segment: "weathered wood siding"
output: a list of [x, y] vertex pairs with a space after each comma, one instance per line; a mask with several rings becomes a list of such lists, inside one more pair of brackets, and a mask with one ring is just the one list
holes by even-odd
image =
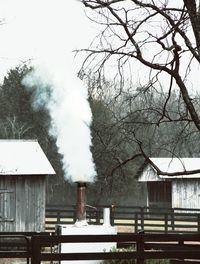
[[198, 179], [189, 179], [185, 178], [183, 179], [174, 179], [172, 183], [172, 207], [189, 208], [200, 208], [200, 180]]
[[0, 231], [8, 232], [19, 231], [44, 231], [45, 225], [45, 177], [32, 175], [26, 176], [9, 176], [0, 176]]
[[163, 179], [162, 179], [158, 176], [156, 172], [151, 166], [147, 166], [144, 170], [140, 176], [138, 180], [139, 182], [143, 182], [158, 181], [163, 181]]

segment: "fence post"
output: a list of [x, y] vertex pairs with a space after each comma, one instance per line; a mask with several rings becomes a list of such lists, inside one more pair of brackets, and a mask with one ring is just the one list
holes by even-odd
[[145, 208], [141, 207], [141, 229], [144, 230], [144, 209]]
[[41, 250], [40, 241], [40, 237], [36, 235], [35, 235], [31, 237], [32, 246], [31, 259], [31, 264], [40, 264], [40, 258]]
[[75, 223], [77, 219], [76, 210], [76, 206], [73, 206], [73, 222]]
[[57, 212], [57, 223], [60, 224], [61, 224], [61, 218], [60, 214], [61, 216], [60, 212], [61, 211]]
[[175, 229], [175, 222], [174, 218], [175, 220], [174, 214], [174, 210], [172, 207], [171, 212], [171, 223], [172, 231], [176, 230]]
[[[139, 237], [136, 243], [136, 248], [138, 254], [139, 252], [139, 255], [142, 255], [144, 251], [144, 247], [143, 234], [139, 234]], [[136, 263], [139, 264], [144, 264], [144, 258], [141, 256], [137, 258]]]
[[115, 205], [111, 205], [110, 208], [110, 222], [113, 227], [114, 225], [114, 218], [115, 216], [114, 215], [115, 211], [114, 213], [115, 209]]
[[197, 216], [197, 220], [198, 230], [198, 234], [200, 231], [200, 214], [198, 214]]
[[165, 213], [165, 221], [164, 219], [165, 223], [165, 233], [168, 233], [168, 215], [169, 214]]
[[101, 209], [97, 208], [96, 215], [96, 224], [99, 225], [100, 223], [100, 210]]
[[138, 214], [139, 213], [135, 212], [135, 233], [139, 232], [138, 231]]

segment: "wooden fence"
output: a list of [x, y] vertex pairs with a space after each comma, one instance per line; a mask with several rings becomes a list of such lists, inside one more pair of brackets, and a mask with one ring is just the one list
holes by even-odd
[[[39, 264], [43, 261], [79, 260], [100, 260], [115, 259], [119, 260], [126, 259], [136, 260], [136, 264], [143, 264], [146, 259], [166, 259], [174, 261], [179, 261], [187, 263], [193, 263], [192, 260], [199, 264], [200, 256], [200, 238], [199, 234], [128, 234], [106, 235], [66, 235], [62, 236], [58, 235], [42, 234], [34, 234], [29, 238], [26, 234], [24, 239], [30, 241], [28, 246], [22, 251], [16, 250], [16, 244], [12, 251], [7, 252], [2, 255], [0, 253], [0, 257], [5, 256], [8, 258], [27, 258], [27, 262], [31, 257], [31, 264]], [[129, 244], [128, 250], [124, 251], [102, 252], [89, 252], [87, 251], [83, 253], [58, 252], [43, 250], [46, 248], [50, 248], [61, 243], [91, 243], [89, 242], [95, 243], [99, 242], [104, 243], [111, 242], [115, 242], [121, 246]], [[5, 239], [5, 235], [0, 234], [0, 240]]]
[[[36, 232], [0, 232], [0, 259], [3, 258], [12, 258], [16, 259], [20, 258], [26, 259], [26, 263], [28, 264], [31, 257], [32, 251], [32, 237], [38, 233]], [[38, 234], [41, 236], [44, 235], [49, 235], [51, 234], [46, 232], [42, 232]]]
[[[142, 230], [146, 232], [154, 232], [175, 233], [179, 232], [184, 233], [192, 233], [200, 232], [200, 209], [178, 208], [150, 208], [146, 207], [104, 206], [97, 207], [87, 207], [87, 217], [88, 223], [93, 224], [103, 224], [103, 208], [109, 207], [111, 212], [110, 217], [111, 225], [120, 226], [128, 226], [132, 228], [132, 232], [138, 232]], [[65, 206], [67, 207], [59, 206], [47, 206], [46, 213], [46, 230], [50, 232], [55, 231], [55, 226], [58, 224], [73, 224], [76, 220], [76, 206]]]

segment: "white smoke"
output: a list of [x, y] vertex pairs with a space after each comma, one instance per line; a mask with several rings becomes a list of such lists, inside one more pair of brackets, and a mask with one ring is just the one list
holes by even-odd
[[[65, 178], [74, 181], [85, 181], [90, 182], [94, 181], [95, 175], [95, 167], [93, 161], [92, 154], [90, 150], [91, 144], [91, 139], [90, 126], [92, 119], [92, 115], [88, 100], [87, 90], [81, 81], [76, 77], [76, 73], [73, 69], [73, 59], [69, 56], [64, 60], [58, 56], [53, 65], [49, 65], [49, 61], [37, 63], [29, 74], [24, 78], [23, 83], [27, 88], [32, 90], [33, 94], [33, 108], [36, 110], [41, 107], [45, 107], [49, 111], [51, 118], [51, 123], [50, 134], [55, 138], [59, 153], [63, 156], [63, 167], [65, 174]], [[68, 65], [72, 65], [70, 69]], [[69, 64], [69, 60], [72, 62]]]
[[[87, 97], [87, 89], [83, 84], [76, 76], [80, 64], [76, 59], [76, 65], [72, 53], [73, 50], [88, 46], [93, 35], [89, 29], [88, 21], [84, 14], [83, 6], [77, 0], [42, 0], [31, 0], [27, 2], [26, 0], [19, 0], [21, 8], [15, 13], [13, 26], [20, 42], [18, 49], [22, 50], [22, 54], [26, 51], [27, 56], [35, 59], [32, 62], [33, 70], [23, 81], [27, 88], [32, 90], [33, 94], [33, 107], [36, 111], [39, 107], [44, 107], [48, 110], [51, 117], [51, 127], [49, 133], [55, 138], [59, 153], [62, 155], [63, 168], [66, 179], [73, 181], [86, 181], [90, 182], [94, 181], [96, 174], [92, 156], [90, 149], [91, 145], [91, 140], [90, 125], [92, 120], [92, 116]], [[23, 12], [19, 11], [23, 9]]]
[[[39, 107], [44, 106], [48, 109], [52, 119], [50, 132], [56, 140], [59, 152], [63, 155], [63, 166], [66, 176], [74, 181], [82, 180], [91, 182], [94, 178], [95, 170], [90, 149], [91, 144], [90, 125], [92, 117], [87, 98], [87, 89], [80, 80], [76, 77], [77, 71], [80, 67], [81, 61], [76, 60], [75, 64], [72, 53], [73, 50], [88, 47], [93, 38], [96, 34], [84, 13], [83, 5], [78, 0], [20, 0], [16, 1], [10, 0], [2, 1], [0, 12], [0, 17], [6, 18], [6, 24], [1, 27], [1, 47], [0, 52], [16, 65], [27, 60], [32, 59], [32, 65], [34, 70], [23, 80], [28, 88], [34, 90], [34, 96], [33, 107], [35, 110]], [[1, 67], [0, 72], [1, 73], [3, 67]]]

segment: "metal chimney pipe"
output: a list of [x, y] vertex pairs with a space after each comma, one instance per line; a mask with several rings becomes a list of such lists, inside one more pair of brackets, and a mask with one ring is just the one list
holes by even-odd
[[77, 182], [77, 200], [76, 211], [76, 215], [77, 221], [76, 219], [76, 224], [87, 225], [86, 216], [86, 198], [85, 194], [86, 184], [85, 182]]

